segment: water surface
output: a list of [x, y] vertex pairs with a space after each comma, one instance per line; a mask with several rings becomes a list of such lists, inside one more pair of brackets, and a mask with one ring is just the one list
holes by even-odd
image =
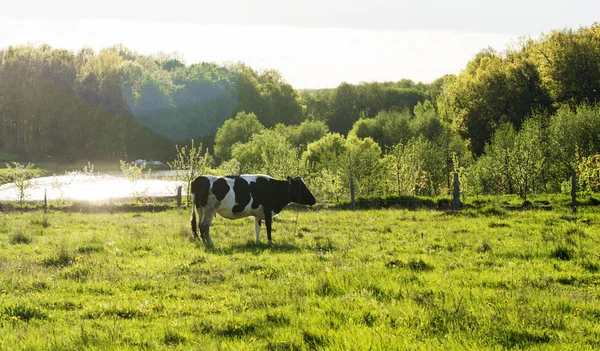
[[[45, 177], [31, 179], [25, 195], [25, 200], [40, 201], [44, 199], [44, 192], [46, 191], [48, 200], [70, 199], [75, 200], [100, 200], [129, 198], [139, 196], [161, 197], [166, 196], [176, 196], [178, 186], [184, 182], [156, 178], [144, 179], [133, 182], [125, 178], [117, 176], [105, 175], [69, 174], [69, 175]], [[0, 186], [0, 201], [15, 201], [19, 200], [18, 188], [12, 183]], [[185, 185], [183, 191], [185, 192]]]

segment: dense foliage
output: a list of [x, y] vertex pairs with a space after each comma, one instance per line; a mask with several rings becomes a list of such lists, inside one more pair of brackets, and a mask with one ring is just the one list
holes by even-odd
[[194, 139], [203, 143], [218, 163], [237, 172], [258, 172], [281, 176], [297, 174], [305, 176], [321, 197], [332, 199], [348, 193], [350, 180], [355, 179], [358, 195], [445, 195], [452, 186], [451, 174], [458, 171], [464, 194], [552, 192], [564, 191], [571, 171], [578, 171], [581, 191], [598, 191], [600, 150], [600, 24], [573, 30], [554, 31], [534, 39], [524, 39], [502, 53], [488, 48], [477, 54], [459, 75], [447, 75], [429, 84], [403, 80], [396, 82], [342, 84], [334, 89], [296, 91], [274, 70], [258, 72], [240, 63], [225, 65], [202, 63], [187, 65], [172, 55], [143, 56], [118, 45], [95, 53], [87, 47], [75, 53], [43, 45], [10, 47], [0, 52], [0, 154], [17, 156], [20, 161], [36, 160], [115, 159], [153, 158], [168, 161], [176, 156], [175, 144], [188, 145]]

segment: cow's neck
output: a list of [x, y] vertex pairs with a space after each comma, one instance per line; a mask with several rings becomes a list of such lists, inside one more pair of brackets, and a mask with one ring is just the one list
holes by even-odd
[[274, 205], [273, 211], [276, 213], [280, 213], [283, 209], [286, 206], [291, 202], [287, 200], [281, 200], [274, 204]]
[[278, 214], [281, 210], [291, 202], [289, 189], [287, 181], [276, 181], [275, 186], [273, 193], [273, 200], [271, 203], [272, 206], [271, 210]]

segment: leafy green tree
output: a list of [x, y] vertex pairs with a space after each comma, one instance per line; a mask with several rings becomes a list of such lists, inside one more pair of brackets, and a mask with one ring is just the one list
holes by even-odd
[[304, 90], [299, 93], [299, 102], [303, 110], [305, 115], [308, 120], [316, 120], [325, 122], [328, 126], [331, 119], [333, 106], [332, 103], [335, 90], [333, 89], [321, 89], [312, 91]]
[[554, 179], [559, 178], [561, 182], [569, 177], [571, 171], [575, 170], [578, 158], [591, 156], [600, 151], [600, 107], [582, 105], [573, 110], [565, 106], [559, 109], [556, 114], [551, 116], [548, 128], [550, 156], [551, 172]]
[[258, 114], [262, 123], [267, 127], [273, 127], [278, 123], [293, 124], [297, 124], [301, 122], [303, 118], [303, 112], [299, 103], [296, 91], [286, 82], [278, 71], [274, 70], [267, 70], [260, 75], [258, 80], [260, 84], [261, 96], [263, 100], [262, 108]]
[[386, 141], [384, 135], [383, 129], [380, 122], [375, 118], [361, 118], [353, 124], [353, 126], [349, 133], [349, 135], [355, 136], [359, 138], [364, 138], [369, 137], [378, 142], [381, 146], [385, 146]]
[[342, 83], [335, 91], [332, 103], [332, 114], [328, 123], [330, 130], [339, 133], [347, 133], [351, 128], [353, 123], [358, 120], [359, 112], [356, 107], [355, 87], [346, 83]]
[[395, 87], [390, 89], [386, 89], [384, 93], [384, 110], [413, 111], [414, 107], [419, 103], [424, 103], [426, 96], [422, 89], [417, 87], [403, 88]]
[[600, 154], [597, 154], [587, 157], [583, 156], [576, 164], [577, 178], [577, 186], [580, 191], [590, 194], [591, 193], [596, 193], [600, 192]]
[[18, 190], [19, 200], [21, 208], [23, 208], [25, 199], [27, 198], [27, 191], [31, 186], [30, 179], [34, 178], [42, 173], [39, 169], [35, 169], [35, 165], [32, 163], [28, 163], [27, 165], [23, 165], [18, 162], [12, 162], [6, 164], [9, 180], [14, 183]]
[[224, 176], [231, 175], [235, 176], [241, 174], [241, 163], [235, 159], [232, 159], [221, 163], [214, 173], [216, 175], [226, 175]]
[[296, 126], [292, 125], [288, 126], [281, 124], [276, 125], [274, 129], [277, 133], [284, 135], [289, 142], [295, 147], [301, 149], [302, 151], [306, 150], [307, 145], [312, 142], [318, 140], [328, 133], [328, 129], [325, 123], [321, 121], [311, 121], [307, 120]]
[[121, 171], [124, 175], [129, 181], [131, 186], [133, 198], [138, 202], [141, 202], [142, 199], [146, 197], [147, 189], [143, 190], [139, 189], [138, 182], [141, 180], [150, 178], [151, 171], [150, 169], [146, 170], [147, 166], [145, 162], [140, 165], [133, 163], [129, 163], [123, 160], [120, 160], [120, 167]]
[[373, 139], [369, 138], [361, 139], [353, 136], [349, 136], [346, 141], [346, 155], [342, 159], [345, 177], [349, 184], [350, 178], [354, 179], [356, 186], [356, 194], [368, 196], [373, 194], [381, 188], [379, 188], [380, 182], [382, 165], [380, 161], [381, 149], [377, 143]]
[[184, 182], [186, 186], [186, 199], [188, 204], [190, 203], [191, 193], [191, 182], [199, 176], [206, 173], [210, 168], [213, 162], [213, 158], [207, 151], [203, 152], [201, 143], [198, 147], [195, 147], [193, 139], [190, 146], [176, 147], [177, 153], [176, 158], [171, 162], [167, 163], [171, 170], [175, 171], [175, 178]]
[[258, 78], [258, 74], [251, 68], [241, 63], [232, 64], [226, 67], [236, 75], [237, 95], [237, 105], [234, 113], [238, 114], [241, 113], [261, 113], [261, 105], [263, 101], [261, 95]]
[[343, 167], [340, 163], [340, 161], [347, 152], [346, 140], [343, 135], [336, 133], [329, 133], [320, 139], [314, 142], [308, 144], [307, 149], [302, 156], [303, 160], [303, 164], [305, 164], [310, 174], [316, 174], [325, 169], [335, 172], [340, 171]]
[[283, 135], [273, 130], [267, 129], [259, 133], [253, 134], [247, 143], [238, 143], [233, 146], [232, 153], [233, 160], [240, 163], [240, 173], [263, 173], [279, 179], [284, 179], [288, 176], [295, 176], [299, 174], [300, 168], [300, 161], [298, 149], [292, 146]]
[[485, 155], [481, 156], [477, 161], [477, 173], [481, 178], [478, 182], [482, 187], [486, 193], [497, 194], [514, 194], [518, 183], [516, 176], [516, 164], [515, 157], [516, 149], [515, 145], [517, 134], [513, 126], [508, 123], [504, 123], [498, 128], [492, 138], [491, 142], [486, 146]]
[[453, 129], [470, 141], [473, 152], [479, 156], [483, 153], [485, 144], [489, 141], [491, 136], [501, 123], [510, 122], [518, 129], [526, 117], [534, 110], [548, 108], [551, 102], [545, 89], [542, 85], [540, 76], [535, 66], [529, 60], [511, 52], [506, 57], [490, 48], [477, 54], [475, 58], [467, 64], [466, 68], [459, 76], [448, 80], [444, 87], [444, 92], [438, 102], [442, 115], [448, 117], [452, 124]]
[[304, 179], [307, 183], [313, 194], [320, 202], [334, 201], [338, 201], [349, 198], [348, 186], [343, 176], [339, 171], [326, 169], [322, 169], [318, 173], [310, 174]]
[[259, 121], [257, 116], [253, 113], [240, 112], [233, 118], [226, 121], [217, 131], [215, 138], [215, 156], [222, 161], [229, 160], [231, 157], [231, 150], [236, 143], [245, 143], [249, 141], [252, 135], [261, 132], [265, 128]]
[[598, 43], [600, 39], [600, 23], [595, 23], [588, 27], [582, 27], [577, 30], [569, 29], [553, 31], [549, 34], [543, 35], [537, 40], [530, 40], [525, 48], [535, 61], [544, 81], [554, 100], [558, 106], [565, 104], [572, 108], [574, 108], [583, 103], [595, 103], [600, 101], [600, 47]]
[[389, 147], [399, 143], [406, 143], [409, 139], [413, 137], [412, 118], [408, 112], [382, 111], [372, 118], [361, 119], [354, 124], [352, 129], [349, 134], [361, 138], [371, 138], [379, 144], [381, 148]]
[[395, 193], [399, 195], [416, 195], [425, 192], [430, 184], [427, 179], [427, 174], [425, 161], [431, 147], [431, 143], [423, 137], [419, 137], [410, 140], [405, 144], [398, 143], [389, 149], [384, 159], [387, 173], [385, 179], [388, 179], [388, 187]]
[[309, 143], [306, 150], [302, 154], [302, 161], [301, 163], [306, 171], [306, 180], [311, 189], [315, 189], [315, 195], [321, 199], [332, 199], [339, 200], [343, 194], [350, 194], [346, 191], [349, 189], [348, 179], [345, 175], [345, 168], [344, 159], [347, 153], [347, 147], [346, 140], [343, 135], [336, 133], [328, 133], [319, 140]]
[[349, 190], [350, 178], [354, 178], [357, 189], [356, 195], [371, 195], [378, 190], [380, 172], [382, 165], [380, 161], [381, 149], [371, 138], [361, 139], [351, 135], [347, 140], [342, 135], [335, 133], [329, 133], [319, 140], [309, 144], [302, 157], [308, 171], [309, 183], [314, 177], [326, 176], [334, 182], [343, 182], [336, 185], [328, 192], [339, 194], [341, 185], [344, 189]]
[[247, 66], [241, 63], [228, 66], [227, 68], [238, 75], [236, 82], [238, 94], [238, 99], [236, 113], [245, 112], [254, 113], [258, 116], [260, 123], [268, 127], [272, 127], [279, 123], [290, 124], [296, 124], [301, 122], [304, 118], [304, 113], [297, 93], [290, 84], [286, 83], [279, 71], [271, 69], [259, 73]]
[[423, 136], [429, 140], [434, 140], [440, 136], [444, 129], [442, 122], [438, 116], [432, 103], [428, 99], [422, 104], [418, 102], [414, 109], [415, 118], [411, 122], [412, 135]]
[[542, 127], [538, 120], [533, 118], [528, 118], [524, 123], [515, 140], [515, 151], [514, 155], [516, 178], [520, 188], [520, 194], [526, 201], [528, 192], [544, 188], [542, 175], [547, 160], [544, 157], [544, 153], [542, 149], [542, 145], [544, 137], [542, 133]]

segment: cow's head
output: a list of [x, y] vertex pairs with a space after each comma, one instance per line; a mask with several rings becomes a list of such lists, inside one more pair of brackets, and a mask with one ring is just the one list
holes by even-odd
[[291, 202], [292, 202], [304, 205], [313, 205], [316, 203], [316, 199], [307, 187], [301, 177], [290, 178], [289, 176], [288, 179], [290, 186], [290, 198]]

